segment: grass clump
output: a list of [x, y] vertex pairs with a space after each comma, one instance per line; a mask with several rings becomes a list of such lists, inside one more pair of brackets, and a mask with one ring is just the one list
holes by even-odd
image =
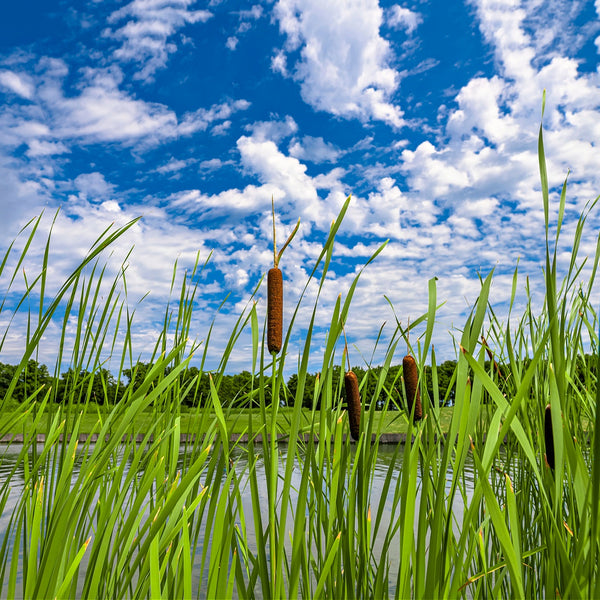
[[[302, 408], [319, 300], [332, 255], [334, 239], [350, 203], [345, 201], [306, 285], [318, 276], [315, 305], [304, 307], [304, 292], [292, 312], [286, 335], [270, 338], [273, 319], [262, 329], [254, 303], [237, 319], [218, 368], [209, 377], [209, 401], [183, 414], [179, 404], [201, 381], [210, 339], [209, 330], [195, 375], [189, 378], [191, 355], [200, 348], [188, 342], [196, 288], [191, 277], [184, 278], [174, 306], [168, 306], [149, 369], [137, 374], [130, 350], [132, 318], [119, 294], [122, 272], [110, 285], [103, 305], [98, 298], [106, 273], [99, 263], [103, 253], [133, 225], [105, 232], [51, 300], [45, 298], [48, 250], [38, 276], [29, 279], [15, 309], [30, 306], [25, 350], [1, 404], [0, 435], [23, 430], [24, 442], [1, 460], [8, 471], [0, 484], [0, 502], [4, 525], [0, 540], [0, 588], [4, 597], [230, 598], [321, 597], [375, 598], [542, 597], [600, 597], [599, 550], [600, 449], [597, 372], [583, 357], [587, 338], [598, 352], [597, 315], [589, 301], [600, 253], [593, 257], [590, 281], [580, 282], [579, 244], [587, 212], [578, 220], [568, 272], [559, 282], [556, 257], [567, 192], [563, 186], [554, 238], [550, 234], [550, 211], [542, 132], [540, 128], [539, 155], [546, 228], [546, 299], [541, 313], [535, 314], [529, 298], [523, 316], [501, 324], [489, 302], [492, 274], [482, 279], [480, 293], [463, 329], [451, 385], [455, 407], [443, 408], [438, 395], [436, 358], [431, 343], [437, 303], [435, 278], [429, 282], [429, 310], [405, 329], [398, 323], [373, 386], [373, 398], [383, 398], [383, 411], [376, 411], [346, 370], [346, 399], [361, 402], [361, 422], [344, 410], [342, 380], [334, 376], [345, 360], [336, 353], [361, 271], [333, 308], [311, 409]], [[18, 406], [10, 401], [50, 322], [61, 321], [63, 343], [71, 316], [78, 322], [75, 346], [67, 358], [59, 348], [56, 373], [65, 362], [73, 372], [61, 394], [65, 401], [47, 410], [59, 390], [34, 382]], [[230, 354], [244, 328], [250, 329], [252, 341], [250, 385], [237, 400], [247, 404], [245, 410], [222, 401], [221, 388]], [[136, 383], [98, 409], [91, 392], [91, 380], [78, 374], [102, 369], [106, 347]], [[272, 400], [286, 395], [284, 369], [291, 332], [300, 309], [310, 313], [310, 322], [299, 358], [294, 407], [284, 408]], [[0, 266], [0, 276], [9, 291], [39, 227], [39, 218], [27, 225], [23, 252], [10, 262], [10, 247]], [[421, 324], [425, 330], [391, 385], [387, 379], [398, 346]], [[381, 436], [400, 424], [407, 441], [384, 453]], [[402, 376], [409, 410], [389, 410], [396, 402]], [[82, 431], [98, 434], [98, 443], [77, 441]], [[231, 438], [231, 432], [247, 434], [249, 442], [243, 446]], [[45, 430], [45, 442], [38, 446], [34, 433]], [[192, 428], [199, 434], [192, 440], [181, 436]], [[427, 377], [435, 381], [429, 397]], [[7, 294], [0, 307], [8, 311]]]

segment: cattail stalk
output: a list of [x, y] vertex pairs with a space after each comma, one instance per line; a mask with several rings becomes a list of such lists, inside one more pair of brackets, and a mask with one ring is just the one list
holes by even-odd
[[486, 350], [489, 359], [493, 364], [495, 370], [499, 378], [503, 377], [502, 376], [498, 363], [496, 362], [493, 354], [484, 336], [481, 336], [482, 343]]
[[298, 230], [300, 223], [300, 218], [294, 229], [278, 253], [276, 243], [275, 213], [274, 208], [274, 201], [272, 197], [273, 240], [274, 266], [268, 271], [267, 280], [267, 343], [268, 349], [271, 354], [275, 354], [279, 353], [282, 347], [283, 331], [283, 279], [282, 272], [278, 266], [283, 252], [295, 235]]
[[273, 267], [268, 271], [267, 284], [268, 291], [267, 306], [267, 343], [269, 352], [278, 354], [281, 349], [282, 345], [283, 317], [283, 284], [282, 271], [277, 267]]
[[348, 415], [351, 435], [354, 440], [359, 440], [361, 407], [361, 403], [358, 380], [356, 375], [351, 369], [345, 373], [344, 380]]
[[[344, 377], [344, 384], [350, 429], [352, 438], [357, 441], [359, 439], [360, 429], [361, 403], [358, 381], [356, 374], [351, 369], [350, 364], [346, 334], [342, 323], [342, 329], [345, 343], [344, 350], [344, 354], [346, 358], [348, 367]], [[339, 298], [341, 299], [341, 293]]]
[[545, 417], [544, 432], [546, 451], [545, 458], [550, 469], [554, 470], [555, 464], [554, 444], [551, 411], [551, 407], [548, 403], [545, 409]]
[[405, 388], [407, 397], [408, 409], [409, 415], [413, 410], [413, 403], [414, 405], [414, 421], [422, 420], [422, 406], [420, 396], [420, 391], [418, 385], [418, 375], [417, 366], [414, 358], [407, 354], [403, 359], [403, 369]]

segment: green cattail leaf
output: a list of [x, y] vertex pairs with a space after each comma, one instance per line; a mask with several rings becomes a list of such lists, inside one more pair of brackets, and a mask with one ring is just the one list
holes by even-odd
[[428, 356], [435, 322], [436, 304], [437, 293], [436, 286], [437, 277], [432, 277], [428, 283], [428, 301], [427, 324], [425, 335], [425, 339], [423, 347], [423, 352], [424, 356]]
[[62, 583], [55, 595], [56, 599], [67, 598], [69, 594], [69, 589], [74, 576], [77, 572], [82, 559], [86, 551], [91, 540], [89, 537], [82, 546], [69, 566]]
[[559, 209], [558, 213], [556, 233], [555, 244], [555, 248], [557, 247], [563, 220], [564, 216], [566, 201], [566, 194], [568, 174], [564, 181], [562, 187], [561, 191]]
[[150, 569], [149, 567], [151, 597], [159, 600], [162, 598], [162, 594], [160, 578], [159, 545], [159, 541], [157, 537], [154, 537], [150, 544], [149, 551]]
[[255, 373], [258, 353], [259, 337], [259, 331], [258, 318], [256, 308], [256, 303], [253, 303], [251, 310], [250, 316], [252, 339], [252, 373]]
[[318, 598], [322, 597], [322, 593], [330, 573], [330, 571], [336, 558], [341, 536], [341, 531], [335, 538], [331, 546], [328, 550], [326, 560], [320, 573], [316, 589], [313, 597]]
[[549, 219], [549, 199], [548, 182], [543, 139], [543, 130], [542, 125], [540, 125], [538, 139], [538, 152], [539, 166], [541, 185], [544, 213], [546, 233], [546, 241], [548, 241]]
[[474, 449], [473, 457], [479, 476], [476, 483], [477, 487], [482, 489], [486, 502], [486, 509], [490, 512], [491, 520], [498, 537], [498, 540], [502, 548], [511, 577], [511, 581], [516, 597], [521, 598], [525, 598], [521, 565], [521, 557], [515, 550], [504, 517], [500, 508], [494, 492], [491, 487], [488, 480], [488, 473], [481, 463]]

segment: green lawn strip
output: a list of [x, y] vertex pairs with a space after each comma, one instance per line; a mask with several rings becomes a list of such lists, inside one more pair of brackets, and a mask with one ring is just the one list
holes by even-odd
[[[379, 425], [381, 420], [381, 432], [394, 434], [406, 433], [407, 424], [403, 414], [395, 411], [375, 411], [375, 424]], [[248, 424], [248, 409], [241, 409], [225, 416], [226, 426], [230, 434], [243, 433]], [[137, 415], [128, 430], [142, 435], [155, 420], [155, 414], [149, 410]], [[189, 413], [181, 413], [181, 432], [186, 434], [197, 433], [201, 419], [200, 415]], [[87, 433], [98, 430], [97, 424], [98, 416], [87, 410], [87, 414], [83, 415], [79, 429], [81, 433]], [[278, 409], [277, 419], [279, 430], [284, 434], [288, 429], [289, 421], [293, 408], [287, 407]], [[450, 406], [441, 409], [441, 426], [444, 433], [448, 430], [453, 410]], [[26, 433], [31, 434], [31, 427], [33, 427], [33, 418], [29, 417], [20, 423], [19, 430], [10, 431], [13, 435]], [[46, 434], [48, 419], [39, 419], [36, 434]], [[5, 413], [0, 416], [0, 427], [13, 419], [12, 413]], [[256, 431], [260, 427], [261, 417], [258, 411], [254, 411], [252, 416]], [[308, 429], [311, 411], [307, 409], [302, 409], [303, 419]], [[114, 428], [118, 428], [118, 420], [114, 420]], [[319, 416], [317, 412], [314, 417], [318, 420]], [[364, 418], [368, 417], [367, 411]], [[106, 414], [101, 414], [104, 419]]]

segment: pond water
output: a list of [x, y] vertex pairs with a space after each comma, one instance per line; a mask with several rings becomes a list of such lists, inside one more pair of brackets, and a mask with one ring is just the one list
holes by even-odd
[[[16, 465], [21, 448], [17, 445], [8, 446], [0, 444], [0, 487], [7, 483], [11, 489], [6, 491], [6, 502], [0, 518], [0, 545], [4, 540], [13, 511], [18, 505], [24, 487], [25, 473], [23, 463]], [[386, 531], [388, 523], [394, 518], [392, 499], [396, 482], [400, 475], [402, 464], [402, 452], [395, 453], [393, 446], [380, 445], [371, 490], [371, 506], [378, 506], [384, 492], [384, 484], [391, 465], [393, 468], [392, 481], [383, 506], [382, 530]], [[249, 469], [246, 448], [238, 445], [231, 451], [235, 470], [240, 482], [242, 507], [248, 521], [253, 513], [250, 487], [248, 476]], [[268, 522], [268, 513], [267, 482], [264, 464], [259, 457], [256, 468], [263, 525]], [[197, 553], [192, 580], [194, 590], [200, 589], [200, 597], [205, 596], [202, 592], [207, 574], [201, 572], [200, 557], [201, 547]], [[465, 466], [463, 484], [469, 495], [474, 485], [474, 475], [472, 462], [468, 459]], [[461, 494], [456, 494], [453, 508], [455, 529], [459, 527], [464, 508]], [[392, 545], [388, 558], [391, 573], [395, 573], [399, 562], [399, 544]], [[298, 489], [301, 477], [301, 467], [297, 460], [292, 478], [292, 489]], [[250, 545], [256, 547], [253, 527], [247, 523], [247, 533]], [[375, 556], [379, 554], [383, 540], [375, 540], [374, 545]], [[73, 472], [73, 482], [77, 478], [79, 471], [79, 464], [76, 460]], [[17, 597], [22, 591], [20, 572], [17, 579]], [[280, 476], [283, 478], [285, 465], [280, 460]], [[292, 515], [289, 514], [289, 530], [293, 527]], [[2, 590], [2, 598], [6, 597], [6, 581]], [[287, 445], [279, 448], [282, 455], [287, 451]], [[295, 500], [292, 496], [290, 506], [295, 507]], [[182, 453], [178, 459], [182, 465], [184, 458]], [[85, 570], [86, 557], [81, 564]], [[448, 488], [450, 481], [450, 473], [447, 478]], [[260, 458], [260, 446], [256, 448]], [[257, 585], [256, 594], [261, 595]], [[201, 540], [205, 532], [201, 529]], [[14, 543], [14, 539], [9, 540], [9, 544]]]

